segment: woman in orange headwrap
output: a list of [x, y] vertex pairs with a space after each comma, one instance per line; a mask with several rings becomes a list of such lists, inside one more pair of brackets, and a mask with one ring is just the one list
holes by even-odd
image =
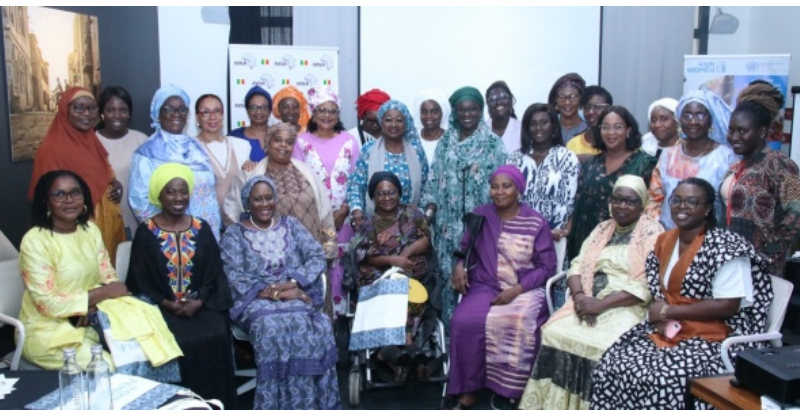
[[44, 138], [35, 155], [33, 170], [28, 196], [32, 201], [35, 186], [40, 177], [49, 171], [58, 170], [68, 170], [76, 173], [88, 184], [94, 204], [94, 222], [99, 227], [111, 261], [115, 261], [117, 245], [124, 240], [124, 227], [119, 204], [122, 197], [122, 184], [117, 180], [108, 160], [108, 154], [94, 132], [94, 127], [98, 121], [99, 109], [94, 97], [87, 89], [78, 87], [70, 87], [61, 97], [58, 103], [58, 109]]
[[298, 134], [305, 132], [310, 118], [308, 103], [302, 91], [290, 85], [283, 88], [274, 95], [273, 116], [280, 121], [294, 125]]

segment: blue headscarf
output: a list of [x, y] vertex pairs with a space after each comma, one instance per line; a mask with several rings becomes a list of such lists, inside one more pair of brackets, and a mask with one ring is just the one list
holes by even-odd
[[243, 208], [245, 211], [242, 215], [242, 219], [243, 219], [249, 216], [249, 212], [248, 204], [251, 192], [255, 185], [259, 183], [267, 183], [271, 188], [273, 192], [273, 197], [277, 203], [278, 198], [278, 194], [275, 183], [271, 179], [264, 175], [256, 175], [247, 181], [244, 185], [242, 189], [240, 194]]
[[414, 125], [414, 120], [406, 105], [398, 100], [389, 100], [381, 105], [378, 111], [377, 117], [379, 121], [382, 121], [383, 117], [387, 111], [394, 109], [400, 111], [404, 117], [405, 123], [405, 130], [403, 138], [408, 141], [412, 141], [416, 138], [419, 138], [417, 129]]
[[[727, 136], [732, 109], [717, 94], [705, 88], [693, 90], [682, 96], [675, 111], [675, 118], [680, 123], [681, 115], [684, 109], [689, 103], [696, 102], [704, 106], [709, 112], [711, 116], [711, 128], [709, 131], [709, 138], [722, 145], [730, 146], [727, 140]], [[681, 132], [681, 138], [686, 139], [685, 133]]]
[[251, 98], [255, 95], [262, 95], [267, 99], [269, 107], [267, 111], [269, 114], [272, 110], [273, 104], [273, 100], [271, 95], [264, 89], [257, 85], [251, 88], [246, 94], [244, 100], [246, 106]]
[[174, 96], [180, 97], [188, 109], [190, 105], [190, 100], [186, 92], [172, 83], [157, 90], [151, 102], [150, 113], [153, 122], [151, 125], [155, 130], [154, 134], [137, 149], [136, 153], [152, 159], [167, 163], [173, 162], [185, 165], [195, 171], [207, 171], [212, 172], [208, 157], [197, 139], [186, 134], [172, 134], [162, 130], [158, 119], [161, 108], [168, 99]]

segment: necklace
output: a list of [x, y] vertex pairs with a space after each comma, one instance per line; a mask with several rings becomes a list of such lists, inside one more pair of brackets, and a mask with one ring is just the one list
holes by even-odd
[[702, 151], [698, 154], [694, 156], [690, 155], [686, 150], [686, 143], [682, 144], [682, 153], [687, 157], [691, 159], [696, 159], [703, 156], [706, 152], [711, 144], [712, 140], [709, 138], [705, 146]]
[[[226, 154], [224, 162], [224, 167], [220, 162], [216, 156], [210, 148], [207, 142], [200, 140], [205, 148], [206, 151], [211, 160], [219, 171], [224, 174], [227, 174], [230, 161], [231, 149], [229, 140], [227, 138], [223, 138], [224, 141]], [[222, 142], [221, 140], [217, 142]]]
[[615, 230], [615, 234], [620, 235], [626, 235], [632, 232], [635, 228], [637, 224], [636, 222], [633, 223], [627, 226], [623, 227], [618, 224], [616, 225]]
[[268, 231], [272, 228], [274, 224], [275, 218], [271, 218], [269, 226], [266, 228], [261, 228], [253, 219], [250, 215], [249, 219], [252, 225], [258, 230], [264, 232]]

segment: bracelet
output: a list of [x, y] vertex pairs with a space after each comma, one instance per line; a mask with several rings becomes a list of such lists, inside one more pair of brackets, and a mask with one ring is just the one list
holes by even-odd
[[429, 218], [432, 218], [435, 212], [434, 213], [433, 209], [427, 209], [424, 215]]
[[659, 315], [660, 313], [660, 320], [662, 321], [666, 321], [667, 319], [667, 311], [669, 307], [669, 305], [665, 303], [660, 310]]
[[578, 290], [580, 291], [575, 292], [570, 296], [574, 299], [576, 295], [580, 294], [584, 294], [585, 296], [585, 292], [582, 290]]

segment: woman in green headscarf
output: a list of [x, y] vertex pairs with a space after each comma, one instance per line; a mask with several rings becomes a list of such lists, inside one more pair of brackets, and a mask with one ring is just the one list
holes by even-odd
[[449, 121], [450, 127], [436, 148], [433, 165], [423, 192], [422, 204], [426, 204], [425, 215], [433, 224], [434, 244], [444, 277], [439, 279], [443, 289], [442, 318], [447, 328], [455, 305], [456, 297], [451, 284], [451, 275], [456, 261], [453, 252], [461, 250], [461, 241], [464, 232], [462, 218], [469, 211], [490, 201], [489, 192], [489, 179], [492, 172], [501, 165], [505, 164], [507, 155], [503, 142], [483, 121], [484, 100], [480, 91], [473, 87], [463, 87], [454, 92], [449, 99], [451, 110]]

